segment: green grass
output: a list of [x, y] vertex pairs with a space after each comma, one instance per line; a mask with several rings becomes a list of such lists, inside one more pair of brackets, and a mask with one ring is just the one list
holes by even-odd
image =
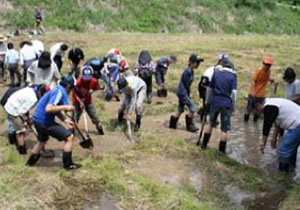
[[118, 0], [109, 1], [105, 0], [94, 0], [90, 1], [84, 0], [75, 1], [71, 0], [48, 0], [44, 1], [38, 0], [17, 0], [12, 2], [14, 9], [2, 14], [6, 22], [5, 26], [16, 28], [25, 29], [34, 27], [34, 8], [39, 7], [45, 10], [46, 17], [44, 23], [46, 27], [78, 31], [84, 31], [89, 29], [104, 30], [109, 32], [116, 31], [145, 32], [152, 33], [164, 31], [171, 32], [198, 32], [200, 31], [205, 33], [220, 32], [239, 34], [248, 33], [271, 34], [300, 34], [300, 20], [299, 16], [300, 10], [297, 8], [286, 6], [292, 2], [285, 1], [279, 5], [276, 0], [226, 0], [222, 1], [198, 0], [167, 0], [169, 1], [157, 0], [150, 1], [126, 0], [122, 1]]

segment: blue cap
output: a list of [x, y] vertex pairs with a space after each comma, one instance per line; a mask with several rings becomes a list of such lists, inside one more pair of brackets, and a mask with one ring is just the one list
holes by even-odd
[[93, 70], [91, 66], [86, 66], [88, 65], [82, 67], [82, 76], [83, 80], [84, 80], [88, 81], [92, 79], [93, 74]]
[[121, 76], [121, 78], [120, 76], [117, 82], [118, 87], [119, 91], [120, 91], [126, 87], [128, 83], [126, 79], [125, 78]]

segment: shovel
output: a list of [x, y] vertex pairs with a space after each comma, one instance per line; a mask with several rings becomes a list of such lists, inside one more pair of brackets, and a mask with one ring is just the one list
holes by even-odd
[[89, 135], [86, 136], [86, 138], [80, 129], [74, 118], [68, 115], [67, 115], [72, 121], [74, 123], [74, 127], [75, 129], [78, 133], [81, 138], [81, 141], [79, 141], [79, 144], [82, 148], [87, 149], [92, 149], [93, 147], [93, 142]]
[[133, 139], [132, 135], [131, 124], [130, 120], [126, 120], [127, 126], [127, 133], [128, 141], [131, 143], [135, 143], [137, 142]]

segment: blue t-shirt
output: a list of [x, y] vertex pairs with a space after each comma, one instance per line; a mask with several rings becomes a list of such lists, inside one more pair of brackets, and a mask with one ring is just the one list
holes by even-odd
[[44, 95], [40, 100], [37, 105], [37, 107], [33, 117], [33, 121], [37, 123], [48, 125], [54, 122], [56, 114], [46, 112], [46, 107], [48, 104], [57, 106], [60, 105], [68, 105], [68, 95], [64, 87], [63, 87], [59, 85], [54, 89]]
[[188, 67], [184, 70], [184, 71], [181, 77], [180, 83], [177, 90], [177, 95], [180, 96], [188, 96], [189, 98], [190, 92], [190, 88], [192, 84], [194, 78], [194, 74], [193, 70]]
[[221, 106], [223, 107], [232, 109], [233, 107], [231, 95], [232, 94], [232, 90], [237, 90], [237, 78], [235, 73], [231, 70], [219, 70], [221, 71], [216, 71], [213, 75], [212, 80], [210, 84], [210, 87], [213, 91], [213, 96], [211, 104], [214, 106]]

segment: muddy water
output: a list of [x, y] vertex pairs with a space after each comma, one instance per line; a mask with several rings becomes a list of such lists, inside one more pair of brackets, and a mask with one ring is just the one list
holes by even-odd
[[[233, 159], [241, 163], [254, 167], [260, 168], [269, 173], [277, 172], [278, 162], [278, 151], [271, 148], [270, 144], [272, 137], [272, 133], [270, 134], [265, 152], [265, 154], [261, 154], [260, 149], [259, 151], [262, 135], [263, 120], [260, 120], [256, 123], [254, 123], [251, 118], [248, 123], [244, 123], [243, 116], [242, 114], [238, 114], [232, 118], [232, 130], [230, 134], [230, 138], [228, 146], [228, 155]], [[299, 159], [300, 155], [298, 150], [298, 166], [295, 171], [295, 179], [300, 179], [300, 164]]]

